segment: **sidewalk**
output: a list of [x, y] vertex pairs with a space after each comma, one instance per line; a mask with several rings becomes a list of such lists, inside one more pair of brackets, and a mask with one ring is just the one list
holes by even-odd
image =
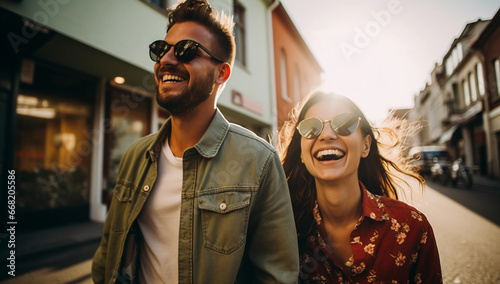
[[477, 174], [473, 174], [473, 188], [479, 188], [491, 190], [496, 190], [500, 192], [500, 180], [498, 179], [494, 179]]
[[94, 223], [89, 221], [89, 222], [68, 225], [59, 227], [36, 231], [25, 233], [19, 233], [16, 240], [16, 255], [19, 257], [28, 257], [32, 255], [42, 254], [54, 250], [59, 249], [70, 248], [74, 246], [100, 240], [103, 228], [103, 223]]

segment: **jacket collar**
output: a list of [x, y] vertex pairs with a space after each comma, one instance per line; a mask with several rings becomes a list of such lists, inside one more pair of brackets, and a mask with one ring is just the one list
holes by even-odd
[[[219, 109], [216, 109], [215, 114], [209, 126], [200, 140], [194, 147], [199, 153], [201, 155], [206, 158], [213, 158], [218, 152], [229, 130], [230, 124], [223, 116]], [[154, 161], [158, 160], [161, 150], [163, 144], [171, 131], [171, 118], [168, 118], [167, 120], [160, 129], [153, 142], [146, 152], [151, 158]]]

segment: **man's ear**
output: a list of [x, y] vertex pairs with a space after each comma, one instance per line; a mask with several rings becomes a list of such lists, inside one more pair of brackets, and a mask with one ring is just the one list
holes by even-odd
[[372, 137], [370, 135], [366, 135], [363, 142], [363, 146], [362, 155], [361, 153], [362, 158], [366, 158], [369, 155], [371, 143], [372, 141]]
[[216, 83], [220, 84], [224, 84], [229, 78], [231, 74], [231, 66], [227, 63], [223, 63], [219, 65], [217, 69], [218, 73], [218, 75], [216, 79]]

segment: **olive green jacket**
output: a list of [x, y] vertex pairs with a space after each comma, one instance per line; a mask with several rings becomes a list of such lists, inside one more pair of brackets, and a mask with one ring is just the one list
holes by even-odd
[[[275, 150], [265, 141], [246, 129], [227, 122], [218, 110], [204, 135], [195, 146], [186, 150], [183, 156], [183, 177], [179, 241], [179, 283], [296, 283], [298, 276], [298, 254], [296, 232], [287, 183], [280, 161]], [[136, 220], [155, 184], [161, 147], [170, 131], [169, 119], [157, 133], [149, 135], [133, 143], [122, 158], [110, 208], [105, 222], [103, 235], [100, 245], [93, 258], [92, 277], [95, 283], [136, 283], [138, 278], [139, 244], [141, 236]]]

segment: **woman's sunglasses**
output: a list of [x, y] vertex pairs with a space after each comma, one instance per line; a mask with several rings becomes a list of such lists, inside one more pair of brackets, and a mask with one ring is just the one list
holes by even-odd
[[362, 118], [358, 117], [351, 113], [343, 113], [335, 116], [332, 119], [324, 121], [313, 117], [304, 119], [298, 124], [297, 129], [301, 136], [308, 139], [313, 139], [318, 137], [322, 132], [324, 123], [330, 122], [331, 127], [338, 135], [343, 136], [347, 136], [351, 134], [356, 130], [360, 123], [361, 119]]
[[200, 48], [217, 61], [222, 63], [225, 62], [215, 56], [206, 48], [197, 42], [190, 40], [182, 40], [178, 42], [174, 45], [168, 43], [162, 40], [157, 40], [150, 44], [149, 47], [150, 52], [149, 53], [151, 59], [155, 62], [159, 62], [164, 55], [169, 51], [172, 46], [174, 47], [174, 55], [180, 62], [184, 63], [188, 63], [196, 57], [199, 48]]

